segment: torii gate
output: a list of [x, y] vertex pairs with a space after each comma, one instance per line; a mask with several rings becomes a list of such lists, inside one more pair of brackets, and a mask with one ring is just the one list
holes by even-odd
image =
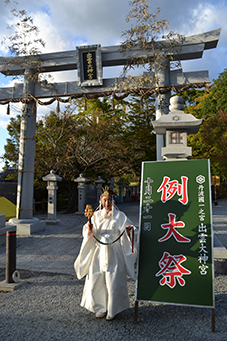
[[[0, 104], [6, 104], [10, 102], [17, 102], [21, 101], [25, 103], [23, 107], [21, 121], [20, 143], [18, 173], [17, 206], [17, 211], [16, 218], [11, 219], [10, 223], [17, 226], [18, 233], [28, 235], [44, 228], [45, 222], [33, 217], [33, 191], [36, 125], [36, 102], [41, 103], [41, 99], [52, 98], [52, 101], [56, 100], [68, 102], [60, 98], [67, 96], [71, 98], [85, 97], [86, 98], [105, 96], [113, 94], [113, 89], [116, 79], [102, 79], [102, 67], [125, 65], [128, 57], [133, 54], [142, 55], [146, 52], [136, 48], [124, 56], [119, 52], [120, 46], [114, 46], [102, 47], [98, 45], [85, 46], [77, 47], [76, 50], [46, 54], [30, 57], [26, 63], [24, 57], [18, 57], [18, 65], [10, 65], [11, 57], [0, 57], [0, 72], [6, 75], [18, 75], [25, 74], [25, 79], [24, 84], [17, 84], [13, 87], [3, 88], [0, 89]], [[171, 90], [178, 91], [188, 88], [195, 87], [195, 88], [204, 87], [208, 81], [208, 71], [192, 72], [183, 73], [182, 70], [170, 71], [170, 64], [167, 58], [165, 69], [160, 70], [158, 75], [159, 81], [159, 93], [156, 110], [156, 120], [162, 115], [168, 113], [169, 99], [171, 94]], [[187, 37], [181, 45], [181, 50], [174, 58], [180, 60], [188, 60], [201, 58], [204, 50], [210, 49], [216, 47], [219, 39], [221, 28], [204, 33]], [[29, 78], [35, 73], [29, 60], [38, 58], [41, 60], [42, 67], [41, 72], [49, 72], [71, 70], [78, 69], [78, 81], [47, 84], [34, 83]], [[163, 146], [163, 137], [157, 134], [157, 160], [161, 160], [161, 149]], [[148, 88], [142, 90], [146, 93], [157, 93], [156, 86]], [[20, 62], [24, 62], [22, 67]], [[116, 94], [113, 95], [117, 98]]]

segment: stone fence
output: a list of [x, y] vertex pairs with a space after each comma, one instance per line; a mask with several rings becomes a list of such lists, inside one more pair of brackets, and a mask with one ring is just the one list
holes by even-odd
[[[89, 184], [89, 179], [86, 179], [81, 173], [78, 178], [74, 180], [77, 184], [78, 206], [77, 213], [84, 213], [84, 211], [86, 204], [91, 204], [95, 208], [99, 205], [99, 201], [103, 190], [101, 189], [107, 184], [111, 190], [116, 193], [115, 198], [117, 204], [121, 203], [124, 201], [134, 201], [139, 199], [140, 191], [140, 187], [138, 183], [131, 183], [128, 181], [124, 182], [121, 180], [117, 182], [112, 178], [107, 182], [99, 177], [95, 180], [95, 184]], [[49, 174], [42, 178], [47, 184], [47, 192], [48, 190], [47, 201], [45, 199], [43, 204], [47, 204], [47, 211], [48, 215], [47, 222], [50, 221], [50, 223], [58, 222], [57, 215], [57, 190], [58, 188], [57, 183], [63, 179], [56, 175], [52, 169]], [[15, 204], [16, 204], [17, 182], [7, 181], [0, 181], [0, 196], [3, 196]], [[33, 208], [35, 212], [35, 205], [42, 202], [34, 202]]]
[[[84, 177], [82, 173], [78, 178], [74, 180], [78, 185], [78, 214], [84, 213], [85, 206], [87, 203], [91, 204], [95, 209], [99, 204], [100, 197], [102, 193], [102, 189], [105, 183], [106, 182], [99, 177], [96, 181], [95, 179], [95, 185], [86, 184], [89, 180]], [[140, 186], [136, 183], [124, 182], [121, 180], [116, 183], [112, 177], [107, 183], [110, 189], [116, 194], [115, 199], [117, 203], [121, 203], [125, 201], [139, 200], [139, 192]], [[117, 186], [117, 191], [116, 189]]]

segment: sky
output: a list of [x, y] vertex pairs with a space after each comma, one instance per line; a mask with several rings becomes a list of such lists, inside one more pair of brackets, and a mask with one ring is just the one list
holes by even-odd
[[[29, 0], [17, 0], [17, 8], [26, 10], [33, 19], [35, 25], [39, 28], [40, 36], [45, 42], [45, 48], [41, 49], [43, 53], [73, 50], [78, 46], [82, 45], [101, 44], [101, 46], [119, 45], [123, 40], [121, 36], [123, 31], [130, 28], [130, 24], [126, 23], [125, 19], [131, 8], [128, 0], [42, 0], [37, 1]], [[210, 81], [217, 79], [219, 75], [227, 66], [226, 58], [227, 52], [227, 0], [189, 0], [185, 1], [179, 0], [148, 0], [151, 12], [155, 12], [159, 6], [161, 10], [160, 19], [166, 19], [169, 23], [172, 30], [186, 36], [205, 32], [219, 28], [222, 28], [219, 42], [217, 48], [204, 51], [203, 57], [200, 59], [182, 62], [182, 67], [184, 72], [191, 71], [208, 70]], [[17, 105], [13, 106], [10, 116], [6, 114], [6, 106], [0, 105], [0, 157], [3, 155], [6, 142], [8, 135], [6, 128], [10, 118], [21, 112], [21, 108]], [[13, 24], [13, 17], [10, 11], [11, 5], [5, 5], [4, 0], [0, 0], [0, 41], [12, 33], [7, 27]], [[76, 71], [54, 73], [54, 80], [58, 82], [71, 81], [75, 81], [77, 76]], [[118, 77], [120, 72], [119, 68], [104, 68], [104, 78]], [[0, 87], [11, 86], [13, 80], [0, 74]], [[0, 56], [8, 56], [9, 52], [5, 46], [0, 44]], [[38, 108], [38, 113], [48, 113], [50, 108], [42, 109]], [[0, 169], [4, 166], [0, 159]]]

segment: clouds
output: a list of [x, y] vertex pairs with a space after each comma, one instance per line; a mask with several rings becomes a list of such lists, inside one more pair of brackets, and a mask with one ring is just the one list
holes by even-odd
[[[203, 4], [199, 4], [198, 7], [193, 9], [189, 24], [186, 25], [187, 29], [187, 32], [195, 34], [199, 32], [205, 32], [220, 27], [221, 25], [224, 31], [226, 30], [226, 22], [225, 17], [226, 11], [227, 13], [227, 7], [222, 4], [212, 4], [206, 3], [205, 5]], [[224, 13], [225, 10], [225, 14]]]
[[36, 22], [42, 23], [39, 26], [42, 36], [47, 42], [47, 51], [52, 52], [63, 49], [71, 49], [83, 44], [95, 44], [100, 43], [103, 45], [114, 45], [119, 43], [121, 35], [122, 27], [124, 30], [125, 19], [128, 9], [128, 5], [127, 1], [98, 0], [92, 1], [94, 0], [65, 0], [64, 3], [60, 0], [41, 0], [34, 5], [25, 0], [24, 1], [20, 1], [20, 3], [30, 9], [32, 16]]
[[89, 44], [101, 43], [103, 45], [107, 45], [116, 44], [120, 39], [122, 27], [124, 26], [125, 16], [127, 14], [128, 6], [127, 1], [97, 0], [93, 1], [89, 0], [66, 0], [63, 7], [62, 5], [62, 1], [54, 1], [56, 0], [48, 2], [50, 8], [49, 12], [55, 27], [57, 27], [61, 29], [64, 28], [66, 39], [75, 42], [82, 40]]
[[[122, 40], [121, 34], [125, 29], [130, 27], [130, 24], [126, 24], [125, 19], [131, 7], [128, 4], [128, 0], [94, 0], [85, 0], [82, 2], [79, 0], [66, 0], [63, 7], [61, 0], [52, 0], [48, 1], [48, 8], [45, 0], [40, 0], [40, 6], [36, 8], [35, 16], [42, 19], [40, 27], [41, 27], [42, 38], [47, 42], [46, 47], [47, 52], [75, 49], [75, 46], [86, 44], [100, 44], [104, 46], [119, 44]], [[184, 63], [185, 71], [192, 71], [208, 69], [210, 73], [210, 80], [217, 78], [218, 74], [223, 71], [225, 64], [225, 57], [227, 50], [227, 23], [226, 19], [227, 11], [227, 4], [225, 1], [189, 0], [182, 4], [182, 0], [172, 0], [170, 5], [170, 0], [149, 0], [150, 6], [150, 10], [155, 12], [159, 6], [161, 10], [160, 20], [164, 18], [170, 23], [171, 29], [184, 35], [190, 35], [202, 33], [211, 30], [222, 27], [222, 31], [218, 49], [219, 53], [215, 50], [206, 51], [202, 60], [192, 61]], [[46, 8], [45, 16], [43, 15], [42, 8]], [[110, 69], [104, 73], [110, 73]]]
[[[41, 51], [46, 53], [71, 50], [78, 46], [85, 44], [99, 44], [106, 46], [119, 44], [122, 40], [121, 34], [125, 29], [130, 27], [130, 24], [126, 24], [125, 19], [131, 7], [129, 5], [127, 0], [63, 0], [40, 0], [35, 2], [28, 0], [18, 0], [18, 9], [26, 9], [29, 15], [34, 19], [34, 24], [40, 29], [40, 36], [46, 43], [46, 47]], [[225, 66], [225, 58], [227, 50], [227, 23], [226, 19], [227, 9], [227, 5], [226, 1], [220, 0], [213, 1], [203, 0], [188, 0], [184, 2], [180, 0], [159, 0], [149, 0], [150, 10], [155, 12], [159, 6], [161, 10], [160, 20], [164, 18], [170, 23], [171, 29], [184, 35], [189, 35], [201, 33], [221, 27], [222, 29], [218, 50], [205, 51], [202, 60], [191, 61], [182, 63], [186, 71], [195, 71], [202, 67], [203, 70], [209, 68], [210, 74], [210, 79], [217, 78], [219, 73], [223, 71]], [[4, 1], [0, 1], [0, 41], [3, 36], [8, 34], [6, 27], [13, 19], [9, 5], [5, 6]], [[76, 76], [76, 71], [71, 73], [55, 73], [56, 81], [73, 80]], [[104, 70], [104, 73], [108, 76], [114, 74], [114, 70]], [[6, 49], [2, 47], [0, 53], [6, 54]], [[116, 76], [120, 75], [118, 69], [116, 69]]]
[[[39, 28], [41, 36], [46, 43], [45, 52], [53, 52], [73, 49], [77, 46], [84, 44], [99, 44], [106, 46], [119, 44], [122, 40], [121, 35], [124, 30], [130, 27], [130, 24], [126, 24], [125, 18], [131, 8], [128, 4], [128, 0], [63, 0], [40, 0], [35, 2], [27, 0], [19, 0], [18, 8], [25, 8], [34, 20], [34, 22]], [[196, 34], [208, 31], [223, 26], [222, 35], [225, 36], [223, 43], [227, 38], [227, 25], [226, 21], [227, 5], [225, 1], [189, 0], [182, 4], [181, 0], [163, 0], [149, 0], [151, 11], [156, 11], [159, 6], [161, 9], [161, 14], [160, 18], [164, 18], [170, 23], [171, 29], [184, 35]], [[5, 27], [10, 20], [9, 7], [4, 6], [1, 2], [0, 7], [1, 12], [0, 29], [0, 36], [6, 34]]]

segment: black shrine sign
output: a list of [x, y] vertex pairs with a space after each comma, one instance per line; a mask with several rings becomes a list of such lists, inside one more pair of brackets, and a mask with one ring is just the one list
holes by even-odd
[[83, 70], [84, 80], [93, 80], [97, 79], [97, 75], [96, 60], [96, 56], [94, 51], [90, 51], [92, 52], [83, 52], [82, 54], [83, 58]]
[[78, 78], [78, 85], [84, 87], [95, 86], [99, 86], [103, 85], [102, 72], [101, 52], [100, 45], [86, 45], [88, 46], [83, 46], [77, 47], [78, 56], [77, 56]]

